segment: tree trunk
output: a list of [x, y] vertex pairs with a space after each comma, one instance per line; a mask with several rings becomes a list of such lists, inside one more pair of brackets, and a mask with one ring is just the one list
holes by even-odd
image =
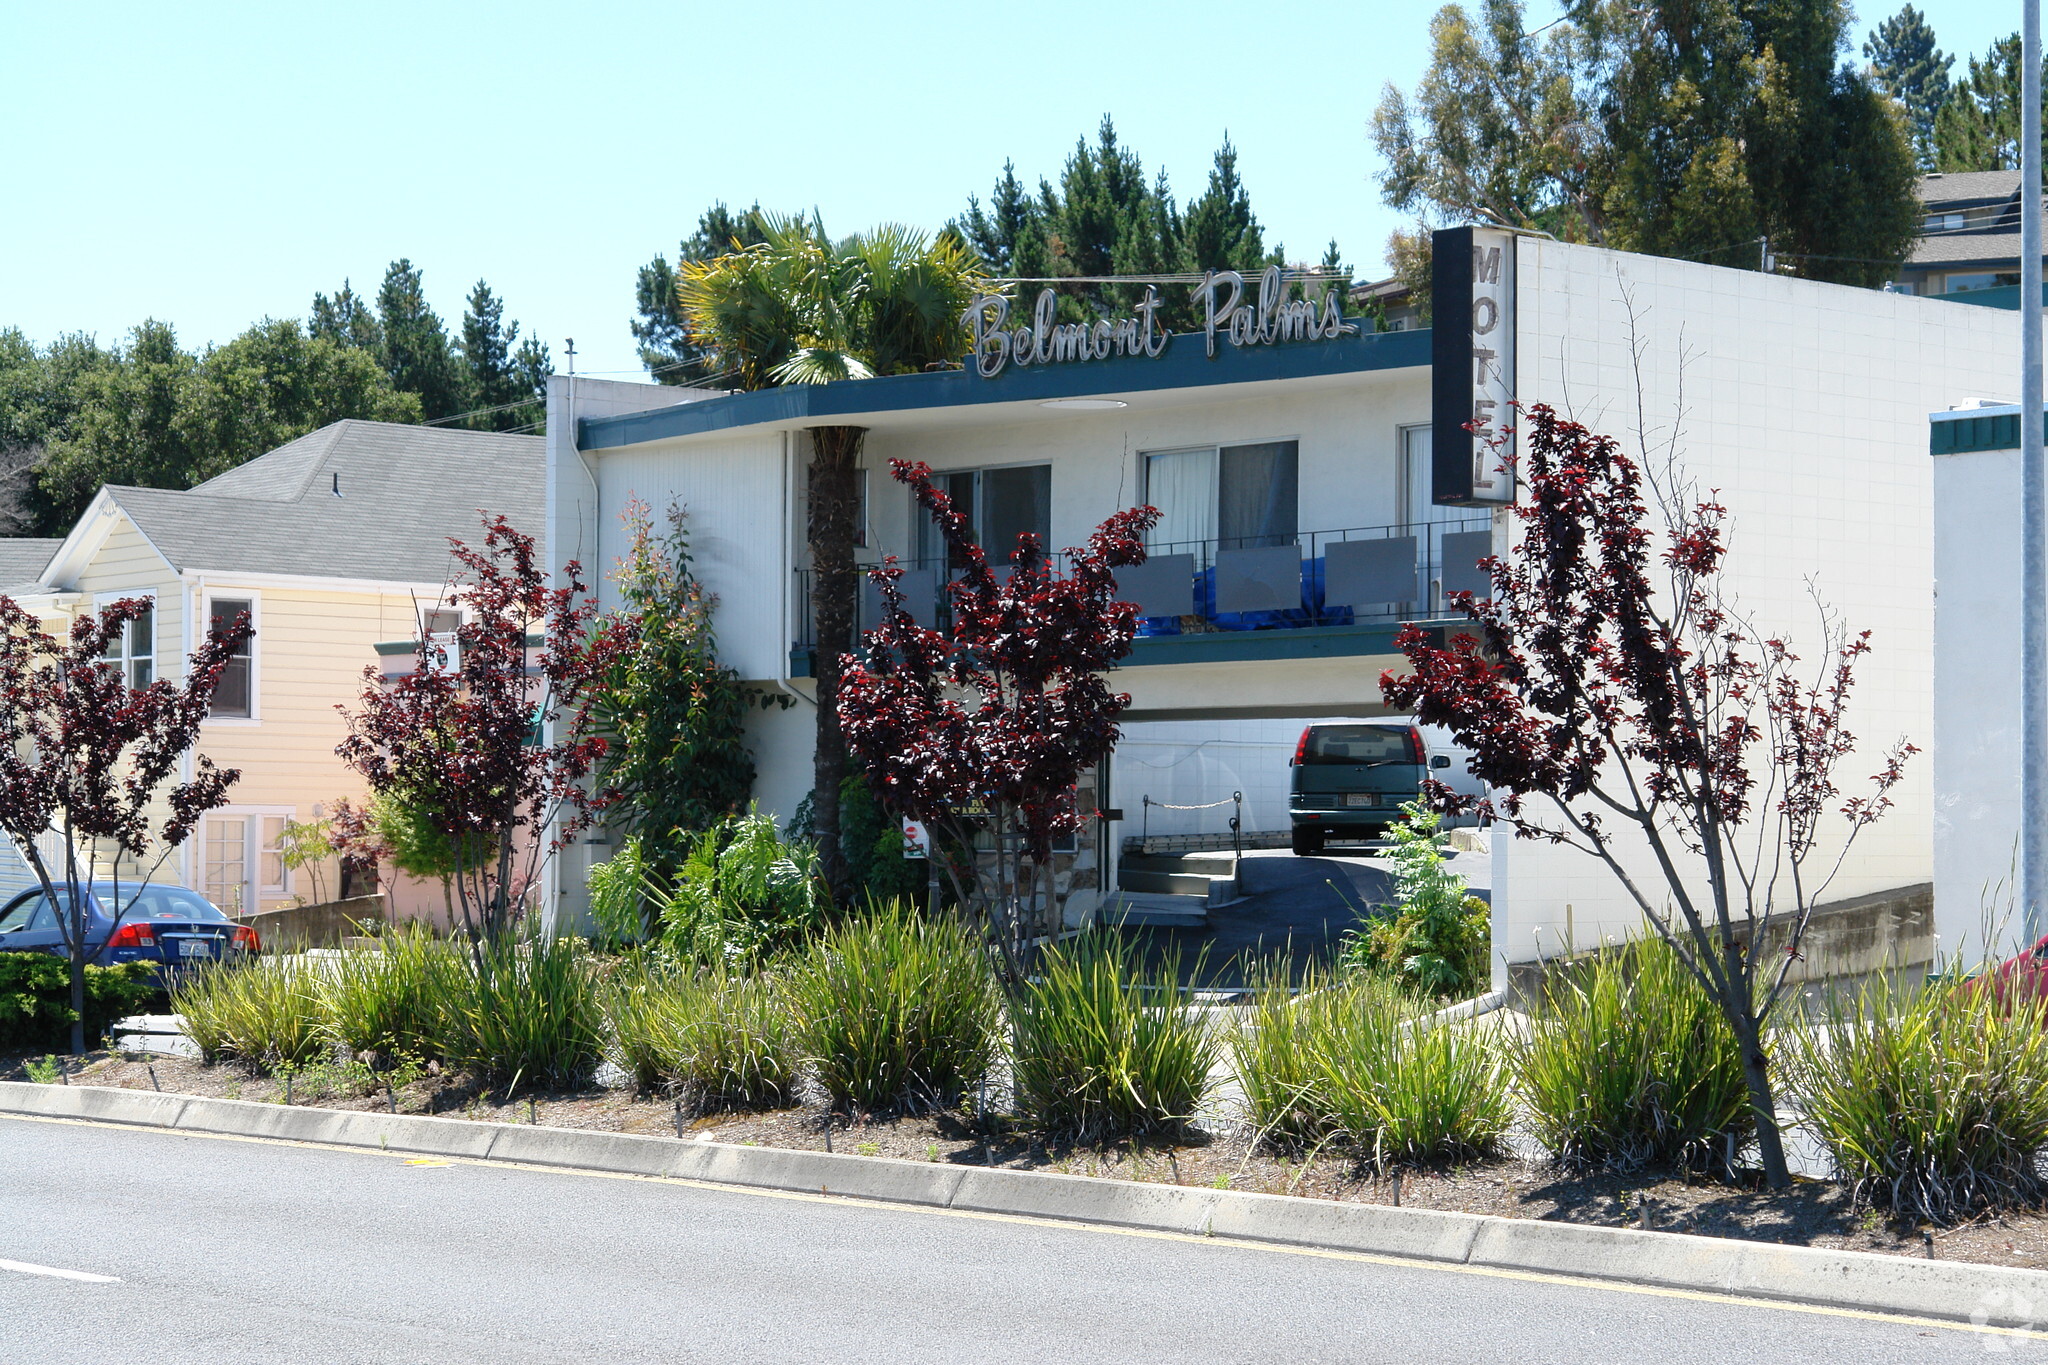
[[809, 473], [809, 543], [812, 556], [815, 627], [816, 739], [814, 769], [813, 822], [823, 872], [836, 898], [845, 899], [847, 868], [841, 847], [840, 788], [847, 769], [847, 755], [836, 707], [844, 656], [853, 648], [857, 583], [854, 559], [857, 507], [857, 466], [866, 429], [852, 425], [811, 428], [814, 456]]
[[74, 904], [74, 937], [69, 963], [70, 1006], [74, 1016], [70, 1029], [70, 1053], [75, 1056], [82, 1056], [86, 1051], [85, 1028], [85, 1011], [86, 1005], [82, 909]]
[[1761, 1042], [1761, 1027], [1754, 1017], [1753, 1009], [1746, 1008], [1732, 1012], [1731, 1018], [1742, 1054], [1744, 1076], [1756, 1117], [1759, 1155], [1767, 1182], [1772, 1189], [1781, 1190], [1790, 1186], [1791, 1180], [1775, 1106], [1775, 1098], [1766, 1055]]

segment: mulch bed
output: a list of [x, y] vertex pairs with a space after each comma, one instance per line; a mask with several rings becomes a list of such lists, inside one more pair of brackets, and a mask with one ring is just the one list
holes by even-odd
[[[1948, 1229], [1892, 1222], [1878, 1210], [1852, 1208], [1845, 1187], [1829, 1182], [1799, 1179], [1791, 1191], [1773, 1195], [1757, 1181], [1730, 1183], [1665, 1171], [1575, 1172], [1544, 1161], [1508, 1159], [1444, 1169], [1409, 1169], [1399, 1175], [1398, 1200], [1401, 1206], [1607, 1226], [1640, 1226], [1644, 1198], [1652, 1229], [1916, 1257], [1930, 1254], [1940, 1259], [2048, 1269], [2048, 1210], [2010, 1211]], [[1086, 1147], [1057, 1143], [995, 1123], [985, 1141], [968, 1112], [875, 1119], [834, 1115], [829, 1128], [832, 1151], [915, 1161], [939, 1161], [1381, 1204], [1397, 1202], [1395, 1181], [1328, 1150], [1305, 1159], [1249, 1149], [1248, 1134], [1233, 1127], [1194, 1133], [1174, 1143], [1117, 1143]], [[428, 1076], [398, 1091], [397, 1108], [405, 1113], [664, 1136], [677, 1134], [676, 1109], [669, 1101], [598, 1086], [572, 1093], [524, 1092], [509, 1099], [456, 1077]], [[205, 1066], [192, 1059], [99, 1052], [65, 1066], [72, 1083], [277, 1103], [285, 1099], [281, 1083], [230, 1065]], [[682, 1117], [684, 1138], [825, 1151], [828, 1125], [822, 1101], [784, 1110]], [[388, 1092], [323, 1094], [300, 1081], [292, 1101], [333, 1109], [382, 1110], [389, 1106]], [[0, 1080], [31, 1080], [23, 1056], [0, 1056]]]

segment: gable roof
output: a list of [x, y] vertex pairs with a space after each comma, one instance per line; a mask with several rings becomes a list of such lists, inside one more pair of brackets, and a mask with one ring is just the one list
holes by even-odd
[[322, 428], [187, 491], [107, 485], [101, 495], [123, 511], [175, 569], [430, 583], [443, 582], [451, 572], [448, 538], [479, 539], [483, 512], [504, 515], [516, 528], [538, 537], [545, 514], [545, 438], [345, 419]]
[[17, 538], [0, 538], [0, 595], [19, 596], [41, 591], [41, 576], [63, 542], [57, 539]]
[[2018, 170], [1937, 173], [1921, 177], [1916, 186], [1918, 196], [1924, 205], [1980, 203], [2013, 199], [2018, 196], [2021, 174]]

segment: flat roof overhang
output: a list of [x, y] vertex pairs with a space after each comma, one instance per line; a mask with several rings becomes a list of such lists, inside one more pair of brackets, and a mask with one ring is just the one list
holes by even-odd
[[1353, 376], [1427, 367], [1431, 364], [1431, 332], [1422, 329], [1355, 335], [1332, 340], [1240, 347], [1220, 343], [1215, 357], [1209, 357], [1200, 334], [1179, 334], [1159, 357], [1127, 357], [1010, 369], [990, 380], [969, 369], [812, 385], [790, 385], [614, 416], [583, 419], [577, 423], [579, 449], [593, 451], [726, 431], [791, 428], [830, 424], [872, 425], [878, 417], [913, 418], [907, 425], [933, 425], [944, 413], [968, 421], [1015, 417], [1053, 400], [1103, 398], [1130, 402], [1145, 395], [1177, 396], [1186, 401], [1213, 401], [1216, 389], [1237, 386], [1317, 387]]

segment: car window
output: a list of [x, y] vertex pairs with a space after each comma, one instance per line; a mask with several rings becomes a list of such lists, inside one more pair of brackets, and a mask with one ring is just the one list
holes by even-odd
[[[149, 886], [120, 897], [120, 918], [124, 923], [150, 919], [168, 919], [205, 922], [223, 922], [227, 916], [201, 896], [184, 888], [165, 886]], [[114, 902], [112, 897], [102, 897], [103, 902], [111, 907]]]
[[33, 903], [33, 912], [26, 926], [27, 932], [36, 933], [53, 932], [59, 929], [57, 917], [52, 908], [52, 901], [46, 896], [39, 895]]
[[18, 898], [0, 910], [0, 932], [10, 932], [25, 929], [32, 915], [42, 899], [40, 893], [29, 893]]
[[1301, 761], [1305, 764], [1335, 765], [1385, 762], [1420, 763], [1422, 759], [1409, 728], [1365, 725], [1312, 727], [1302, 748]]

